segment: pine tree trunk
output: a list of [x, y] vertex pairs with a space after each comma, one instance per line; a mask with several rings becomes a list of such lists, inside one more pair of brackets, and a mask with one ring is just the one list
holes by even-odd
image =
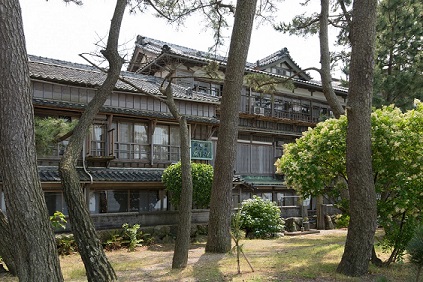
[[181, 162], [182, 184], [182, 188], [180, 202], [178, 209], [179, 215], [179, 219], [173, 259], [172, 264], [172, 268], [176, 269], [179, 268], [184, 268], [187, 266], [188, 258], [188, 253], [190, 244], [190, 240], [192, 209], [192, 201], [193, 187], [191, 170], [190, 151], [190, 141], [187, 121], [185, 117], [181, 117], [179, 121], [181, 144]]
[[67, 158], [62, 161], [60, 166], [61, 180], [64, 191], [65, 198], [68, 208], [71, 225], [73, 234], [78, 247], [78, 250], [84, 263], [85, 268], [88, 281], [117, 281], [115, 273], [105, 254], [101, 243], [98, 238], [91, 218], [87, 206], [83, 192], [76, 169], [71, 159]]
[[249, 1], [238, 0], [237, 3], [234, 24], [231, 39], [230, 47], [221, 103], [220, 116], [220, 123], [218, 135], [217, 149], [211, 198], [207, 245], [205, 251], [210, 252], [224, 253], [229, 251], [231, 247], [230, 225], [231, 219], [231, 194], [236, 154], [236, 144], [238, 132], [239, 108], [245, 65], [249, 47], [257, 0]]
[[[0, 172], [3, 183], [8, 217], [8, 221], [3, 221], [0, 226], [2, 235], [9, 234], [14, 237], [7, 237], [5, 242], [13, 242], [13, 249], [2, 253], [7, 256], [8, 261], [12, 260], [8, 255], [12, 254], [14, 260], [8, 265], [15, 268], [20, 281], [63, 281], [52, 227], [49, 221], [46, 205], [38, 174], [35, 147], [34, 124], [34, 117], [28, 65], [28, 59], [26, 51], [21, 12], [19, 1], [5, 0], [0, 2], [0, 145]], [[7, 225], [7, 231], [3, 227]]]
[[321, 0], [321, 12], [319, 20], [319, 31], [320, 53], [321, 71], [322, 89], [326, 99], [333, 112], [335, 117], [338, 118], [344, 114], [344, 110], [334, 91], [332, 86], [332, 82], [330, 64], [330, 58], [328, 38], [328, 28], [329, 6], [329, 0]]
[[360, 276], [368, 273], [368, 267], [372, 254], [376, 224], [376, 195], [373, 181], [371, 151], [371, 103], [373, 80], [374, 53], [376, 12], [377, 0], [355, 0], [353, 6], [353, 21], [350, 35], [352, 47], [350, 70], [350, 85], [348, 94], [347, 115], [348, 119], [347, 138], [347, 153], [346, 157], [348, 184], [350, 195], [350, 221], [346, 243], [342, 259], [336, 271], [349, 276]]
[[118, 0], [116, 6], [110, 27], [109, 35], [106, 49], [102, 51], [109, 63], [109, 69], [105, 80], [94, 97], [90, 102], [81, 117], [73, 132], [59, 166], [63, 190], [68, 209], [71, 226], [78, 248], [80, 254], [86, 270], [88, 281], [96, 281], [100, 282], [113, 281], [117, 280], [116, 275], [104, 252], [101, 244], [96, 234], [94, 225], [90, 216], [84, 194], [79, 182], [79, 178], [76, 169], [76, 164], [81, 151], [90, 126], [93, 122], [96, 115], [113, 90], [119, 77], [123, 61], [118, 52], [118, 41], [122, 19], [127, 4], [127, 0]]
[[168, 83], [165, 89], [161, 88], [162, 94], [166, 96], [165, 102], [173, 116], [179, 123], [181, 149], [181, 163], [182, 187], [178, 210], [178, 219], [179, 219], [172, 265], [172, 269], [179, 269], [187, 267], [188, 258], [188, 254], [190, 243], [191, 219], [192, 215], [192, 204], [193, 188], [190, 153], [190, 139], [187, 120], [185, 116], [180, 115], [178, 108], [174, 100], [172, 86], [171, 82], [174, 72], [170, 72], [166, 78]]

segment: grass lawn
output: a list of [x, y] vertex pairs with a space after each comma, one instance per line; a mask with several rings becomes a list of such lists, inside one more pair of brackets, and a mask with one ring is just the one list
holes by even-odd
[[[254, 273], [245, 260], [241, 258], [241, 274], [237, 274], [236, 254], [208, 254], [204, 252], [205, 242], [193, 243], [189, 253], [188, 267], [183, 270], [171, 270], [173, 252], [173, 244], [157, 244], [147, 247], [139, 247], [134, 253], [123, 250], [108, 252], [107, 255], [112, 263], [120, 281], [263, 281], [396, 281], [415, 281], [415, 268], [409, 263], [399, 263], [392, 265], [388, 268], [376, 268], [371, 264], [369, 274], [360, 278], [351, 278], [335, 273], [336, 268], [341, 258], [346, 236], [346, 230], [336, 230], [332, 231], [323, 231], [319, 234], [314, 234], [295, 236], [286, 236], [282, 238], [271, 240], [246, 240], [242, 242], [244, 251], [254, 269]], [[84, 268], [78, 253], [60, 258], [65, 281], [86, 281]], [[17, 281], [17, 279], [0, 276], [0, 281]], [[382, 259], [385, 254], [378, 252]]]

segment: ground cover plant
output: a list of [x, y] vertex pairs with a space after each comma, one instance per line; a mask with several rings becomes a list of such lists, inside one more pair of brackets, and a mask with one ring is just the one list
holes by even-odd
[[[135, 252], [128, 252], [126, 248], [106, 253], [114, 268], [120, 281], [264, 281], [335, 281], [339, 282], [346, 281], [360, 282], [365, 281], [415, 281], [416, 269], [409, 261], [407, 256], [403, 263], [394, 263], [388, 267], [378, 268], [372, 265], [369, 274], [360, 278], [350, 278], [335, 272], [337, 266], [341, 258], [347, 231], [344, 229], [340, 230], [323, 231], [319, 234], [313, 234], [298, 236], [287, 236], [275, 239], [266, 239], [242, 240], [243, 249], [254, 269], [253, 273], [245, 260], [241, 260], [241, 274], [237, 274], [237, 259], [236, 254], [216, 254], [204, 252], [205, 242], [200, 240], [190, 246], [188, 265], [184, 270], [171, 270], [173, 250], [173, 244], [154, 244], [150, 246], [137, 247]], [[84, 266], [78, 254], [61, 257], [61, 265], [66, 281], [86, 281]], [[0, 281], [14, 282], [19, 280], [4, 276], [0, 276]], [[377, 236], [382, 236], [381, 231], [378, 231]], [[376, 250], [383, 256], [380, 248]]]

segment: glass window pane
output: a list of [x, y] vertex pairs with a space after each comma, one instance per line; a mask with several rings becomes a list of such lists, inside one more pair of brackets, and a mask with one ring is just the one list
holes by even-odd
[[160, 210], [161, 208], [161, 202], [158, 195], [159, 191], [131, 190], [130, 193], [130, 210], [133, 211], [151, 211]]
[[105, 126], [103, 125], [95, 124], [92, 126], [91, 143], [91, 150], [90, 154], [94, 156], [104, 156], [105, 154]]
[[169, 127], [167, 126], [163, 126], [163, 125], [161, 126], [156, 126], [155, 131], [153, 137], [153, 142], [154, 144], [165, 145], [169, 145]]
[[119, 126], [119, 141], [125, 143], [129, 143], [133, 141], [132, 127], [131, 124], [127, 123], [120, 123]]
[[107, 191], [107, 212], [111, 213], [116, 212], [127, 212], [128, 210], [128, 191]]
[[144, 144], [148, 144], [147, 126], [144, 124], [134, 124], [134, 143]]
[[170, 144], [175, 146], [179, 146], [180, 144], [180, 134], [179, 127], [175, 126], [171, 126], [173, 127], [170, 127]]
[[62, 192], [45, 192], [44, 194], [48, 211], [49, 215], [53, 215], [55, 211], [59, 211], [66, 215], [68, 214], [68, 212], [66, 204], [63, 198]]

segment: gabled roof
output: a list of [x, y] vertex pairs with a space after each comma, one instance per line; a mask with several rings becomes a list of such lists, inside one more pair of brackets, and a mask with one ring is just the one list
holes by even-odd
[[[30, 75], [32, 79], [36, 79], [55, 82], [70, 84], [86, 87], [100, 87], [106, 77], [105, 73], [92, 66], [74, 63], [53, 59], [34, 56], [29, 55], [29, 65]], [[137, 74], [129, 72], [121, 72], [122, 76], [129, 81], [146, 92], [153, 95], [162, 96], [159, 88], [162, 82], [162, 79], [152, 76]], [[174, 83], [173, 88], [174, 98], [182, 100], [189, 100], [198, 102], [215, 103], [219, 102], [218, 98], [188, 90]], [[137, 90], [123, 82], [118, 81], [115, 90], [131, 92], [137, 92]]]
[[[204, 52], [155, 39], [138, 35], [134, 52], [131, 62], [128, 68], [133, 70], [134, 64], [137, 64], [134, 61], [140, 51], [145, 52], [155, 55], [154, 59], [140, 66], [136, 73], [150, 73], [150, 69], [156, 69], [160, 65], [165, 65], [168, 57], [184, 60], [204, 65], [216, 60], [222, 68], [226, 66], [227, 57], [222, 56], [208, 52]], [[276, 52], [265, 58], [258, 61], [261, 67], [267, 66], [279, 60], [289, 63], [296, 73], [302, 69], [295, 63], [289, 54], [288, 50], [285, 48], [280, 51]], [[307, 74], [303, 74], [303, 79], [292, 78], [294, 84], [310, 88], [321, 91], [322, 86], [320, 82], [311, 80], [311, 79]], [[264, 71], [255, 64], [246, 62], [245, 73], [260, 73], [270, 75], [270, 76], [285, 79], [289, 77], [285, 76]], [[343, 87], [335, 86], [334, 87], [335, 92], [339, 95], [347, 95], [348, 89]]]
[[308, 74], [303, 72], [301, 74], [301, 69], [297, 63], [293, 60], [289, 53], [288, 49], [286, 47], [264, 58], [257, 61], [256, 64], [256, 69], [263, 70], [268, 66], [278, 63], [284, 62], [292, 68], [295, 72], [299, 73], [299, 76], [308, 81], [312, 79], [311, 78]]

